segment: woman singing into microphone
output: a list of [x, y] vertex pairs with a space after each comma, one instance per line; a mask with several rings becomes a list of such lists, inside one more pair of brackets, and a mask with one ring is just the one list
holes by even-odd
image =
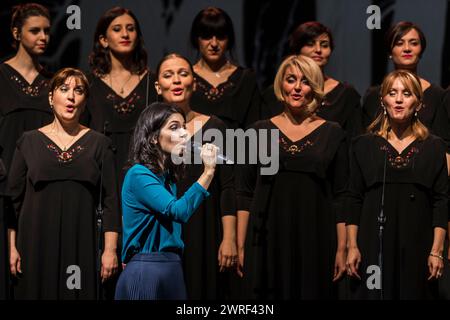
[[164, 103], [153, 103], [144, 110], [137, 121], [130, 149], [130, 160], [131, 167], [126, 174], [122, 190], [123, 230], [123, 240], [122, 261], [127, 265], [118, 280], [115, 299], [124, 300], [163, 300], [186, 299], [186, 291], [183, 276], [181, 257], [184, 246], [181, 236], [181, 223], [186, 223], [201, 203], [209, 194], [206, 190], [210, 185], [215, 173], [217, 148], [211, 144], [205, 144], [202, 149], [201, 156], [204, 165], [202, 174], [180, 198], [176, 197], [176, 181], [181, 178], [183, 166], [175, 164], [174, 159], [181, 160], [177, 158], [184, 153], [187, 136], [184, 113], [178, 106]]

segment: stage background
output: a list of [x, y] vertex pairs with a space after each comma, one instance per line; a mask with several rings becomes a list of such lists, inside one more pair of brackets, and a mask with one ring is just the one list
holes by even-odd
[[[199, 10], [210, 5], [217, 6], [227, 11], [233, 20], [236, 34], [236, 46], [234, 57], [239, 63], [252, 68], [256, 71], [259, 83], [262, 89], [272, 82], [276, 69], [286, 52], [288, 34], [300, 23], [311, 20], [318, 20], [331, 28], [335, 39], [335, 49], [326, 72], [335, 78], [353, 84], [362, 95], [369, 85], [377, 84], [392, 67], [384, 50], [384, 32], [391, 24], [401, 20], [410, 20], [422, 27], [427, 39], [427, 48], [419, 67], [418, 74], [432, 82], [447, 87], [450, 83], [450, 42], [445, 40], [450, 37], [449, 0], [280, 0], [276, 1], [262, 0], [129, 0], [123, 1], [101, 0], [58, 0], [56, 1], [35, 1], [47, 6], [51, 10], [52, 20], [51, 41], [49, 50], [42, 61], [52, 72], [63, 66], [76, 66], [88, 71], [87, 57], [92, 47], [93, 35], [97, 21], [104, 11], [115, 5], [123, 6], [131, 9], [136, 15], [142, 27], [146, 46], [149, 53], [149, 66], [154, 69], [159, 59], [168, 52], [180, 52], [195, 61], [197, 53], [189, 47], [188, 38], [192, 20]], [[2, 61], [13, 54], [9, 26], [12, 6], [25, 1], [1, 0], [0, 5], [0, 34], [1, 38], [0, 57]], [[66, 21], [69, 16], [65, 9], [73, 3], [81, 8], [81, 30], [69, 30], [66, 26]], [[381, 30], [369, 30], [365, 25], [369, 16], [366, 12], [367, 7], [372, 4], [378, 5], [381, 9]]]

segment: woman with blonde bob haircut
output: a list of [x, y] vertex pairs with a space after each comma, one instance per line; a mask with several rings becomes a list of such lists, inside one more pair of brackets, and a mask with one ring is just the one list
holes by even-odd
[[301, 72], [309, 83], [313, 93], [313, 97], [310, 103], [306, 106], [306, 110], [311, 114], [315, 112], [319, 105], [324, 95], [323, 87], [324, 85], [324, 80], [319, 66], [310, 58], [298, 55], [291, 55], [282, 62], [276, 75], [274, 82], [274, 91], [277, 99], [282, 102], [286, 102], [283, 91], [283, 76], [288, 68], [292, 68]]
[[[418, 120], [417, 114], [421, 107], [423, 95], [419, 78], [411, 72], [396, 70], [386, 76], [381, 86], [380, 97], [383, 111], [369, 127], [369, 132], [352, 141], [350, 156], [350, 175], [347, 226], [347, 273], [352, 277], [351, 288], [351, 297], [358, 299], [432, 299], [438, 297], [438, 284], [436, 280], [442, 276], [444, 265], [443, 249], [448, 217], [447, 204], [447, 188], [446, 143], [440, 138], [429, 133], [426, 127]], [[370, 266], [378, 266], [379, 244], [378, 231], [380, 227], [378, 217], [382, 209], [386, 219], [383, 225], [383, 259], [381, 279], [382, 297], [379, 290], [370, 290], [367, 286], [373, 273], [366, 272]]]
[[[257, 150], [251, 149], [261, 145], [269, 145], [272, 153], [278, 147], [280, 169], [272, 176], [262, 175], [260, 170], [263, 163], [239, 166], [237, 194], [238, 208], [238, 247], [245, 238], [247, 222], [251, 225], [245, 251], [244, 280], [249, 286], [247, 298], [276, 299], [329, 299], [336, 298], [337, 288], [333, 282], [341, 278], [345, 271], [345, 228], [343, 208], [345, 191], [348, 178], [348, 151], [345, 133], [337, 123], [324, 120], [316, 115], [315, 111], [323, 96], [323, 78], [321, 70], [312, 59], [301, 56], [289, 56], [282, 63], [276, 76], [274, 85], [276, 96], [284, 103], [284, 111], [268, 120], [260, 121], [254, 124], [252, 128], [259, 131], [259, 139], [267, 139], [266, 144], [262, 141], [248, 145], [249, 154], [262, 154]], [[273, 134], [279, 134], [275, 144], [271, 144]]]

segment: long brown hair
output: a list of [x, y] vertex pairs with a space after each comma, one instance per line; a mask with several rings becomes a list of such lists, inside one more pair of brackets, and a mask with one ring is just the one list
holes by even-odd
[[135, 23], [137, 34], [137, 43], [132, 54], [132, 73], [141, 75], [143, 73], [147, 70], [147, 52], [144, 46], [144, 42], [143, 37], [139, 23], [136, 17], [131, 10], [120, 7], [113, 7], [104, 13], [98, 22], [94, 36], [94, 40], [92, 52], [90, 53], [89, 60], [89, 64], [92, 71], [95, 75], [100, 76], [108, 74], [111, 70], [111, 61], [109, 47], [105, 48], [99, 43], [100, 36], [106, 37], [106, 33], [109, 26], [114, 19], [118, 17], [126, 14], [132, 17]]
[[[418, 105], [421, 106], [423, 98], [423, 91], [420, 83], [420, 79], [414, 74], [408, 71], [402, 70], [395, 70], [387, 75], [384, 79], [380, 91], [380, 101], [388, 94], [392, 87], [395, 80], [399, 79], [406, 88], [416, 97]], [[390, 130], [390, 119], [387, 112], [380, 112], [376, 119], [370, 124], [367, 130], [369, 132], [384, 137], [386, 140], [388, 137], [388, 133]], [[426, 139], [428, 137], [429, 133], [428, 129], [424, 126], [414, 113], [411, 120], [411, 127], [413, 134], [417, 139], [422, 140]]]

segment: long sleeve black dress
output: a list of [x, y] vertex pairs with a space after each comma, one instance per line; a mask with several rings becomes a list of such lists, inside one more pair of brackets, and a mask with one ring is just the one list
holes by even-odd
[[25, 131], [36, 129], [50, 123], [53, 119], [53, 115], [48, 102], [48, 86], [51, 74], [44, 70], [40, 72], [31, 84], [26, 81], [19, 72], [6, 63], [1, 63], [0, 68], [0, 156], [3, 162], [4, 173], [3, 178], [0, 178], [0, 299], [4, 299], [8, 297], [9, 272], [9, 266], [7, 254], [6, 228], [7, 220], [4, 204], [5, 200], [6, 179], [6, 175], [9, 170], [17, 141]]
[[154, 83], [156, 79], [153, 73], [148, 72], [141, 80], [137, 86], [130, 93], [127, 97], [123, 98], [119, 96], [103, 81], [99, 78], [92, 75], [89, 76], [91, 84], [89, 97], [85, 113], [83, 114], [81, 122], [98, 132], [105, 133], [112, 141], [115, 154], [116, 175], [118, 180], [118, 186], [120, 191], [125, 174], [124, 168], [127, 162], [128, 158], [130, 140], [136, 123], [139, 116], [146, 106], [157, 100], [156, 92], [154, 87]]
[[[17, 248], [20, 255], [23, 274], [14, 290], [16, 299], [96, 299], [96, 221], [95, 210], [99, 201], [100, 175], [103, 170], [103, 230], [120, 232], [120, 219], [113, 156], [110, 140], [91, 129], [77, 140], [65, 151], [61, 150], [53, 141], [40, 131], [34, 130], [25, 133], [17, 144], [8, 179], [8, 192], [16, 212]], [[75, 289], [67, 283], [76, 285], [75, 279], [70, 278], [77, 266], [79, 269], [81, 289]]]
[[[183, 227], [183, 238], [185, 245], [183, 260], [184, 264], [184, 273], [188, 298], [197, 300], [212, 299], [222, 299], [229, 296], [229, 282], [227, 273], [219, 273], [218, 260], [218, 252], [223, 236], [222, 217], [228, 215], [236, 216], [236, 207], [234, 177], [234, 165], [217, 164], [214, 178], [208, 190], [210, 195], [199, 207], [190, 219]], [[209, 120], [204, 124], [201, 130], [195, 133], [191, 140], [203, 143], [214, 143], [214, 139], [206, 138], [205, 134], [211, 129], [216, 130], [225, 138], [226, 125], [215, 116], [211, 116]], [[203, 163], [186, 165], [185, 177], [176, 184], [179, 196], [183, 195], [189, 188], [203, 173]], [[223, 140], [223, 148], [220, 152], [225, 154], [225, 140]]]
[[212, 86], [209, 82], [194, 72], [196, 84], [196, 89], [193, 94], [191, 99], [191, 103], [193, 110], [207, 115], [214, 115], [224, 122], [228, 128], [245, 128], [256, 121], [261, 119], [261, 99], [259, 89], [257, 85], [255, 73], [251, 70], [239, 66], [229, 77], [227, 81], [221, 84], [217, 87]]
[[379, 299], [380, 291], [376, 289], [369, 290], [366, 281], [373, 273], [369, 266], [374, 265], [378, 266], [379, 240], [379, 227], [377, 218], [380, 212], [383, 183], [384, 163], [386, 156], [386, 171], [384, 207], [385, 222], [383, 240], [383, 285], [385, 299], [424, 299], [437, 297], [437, 281], [427, 281], [429, 275], [427, 261], [432, 246], [434, 227], [447, 228], [447, 169], [445, 157], [446, 144], [441, 139], [431, 135], [423, 141], [415, 140], [400, 153], [383, 138], [372, 134], [366, 134], [355, 139], [352, 144], [350, 159], [350, 177], [347, 224], [358, 225], [357, 241], [362, 259], [359, 269], [361, 281], [353, 279], [351, 283], [351, 296], [357, 299]]
[[[328, 299], [336, 297], [336, 287], [332, 284], [333, 272], [336, 250], [336, 223], [344, 221], [343, 210], [348, 174], [348, 149], [345, 134], [337, 123], [326, 121], [305, 137], [297, 141], [291, 141], [280, 129], [279, 139], [270, 149], [279, 148], [279, 171], [274, 175], [260, 175], [261, 164], [238, 165], [238, 182], [237, 193], [238, 209], [251, 211], [247, 234], [245, 254], [245, 279], [248, 298], [279, 299]], [[256, 122], [252, 128], [259, 130], [265, 129], [278, 130], [271, 120]], [[267, 145], [271, 146], [268, 132], [261, 135], [260, 139], [268, 139]], [[250, 146], [255, 149], [255, 143]]]

